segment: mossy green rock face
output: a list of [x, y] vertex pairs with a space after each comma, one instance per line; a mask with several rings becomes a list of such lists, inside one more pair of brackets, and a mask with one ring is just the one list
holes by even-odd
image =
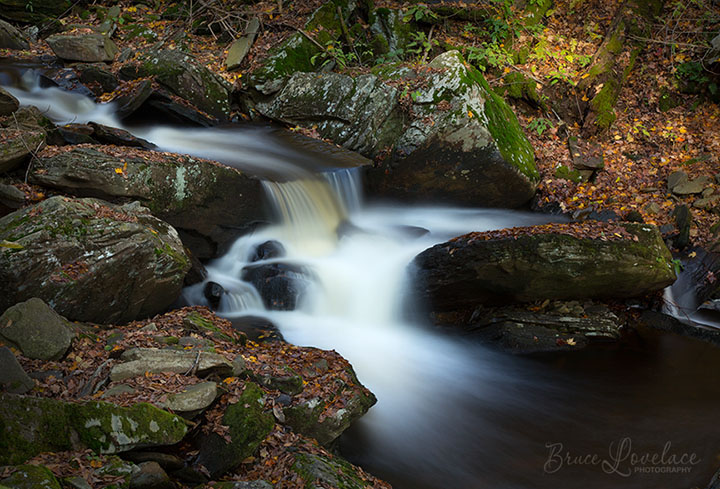
[[61, 358], [70, 346], [73, 336], [67, 320], [55, 312], [39, 298], [33, 298], [25, 302], [17, 304], [11, 307], [0, 316], [0, 338], [10, 342], [18, 347], [27, 358], [46, 360], [57, 360]]
[[180, 441], [187, 432], [187, 425], [181, 418], [146, 403], [142, 403], [126, 408], [103, 402], [70, 403], [48, 398], [38, 398], [0, 394], [0, 404], [3, 408], [0, 412], [0, 464], [17, 464], [45, 451], [64, 451], [85, 448], [89, 448], [99, 453], [118, 453], [138, 448], [171, 445]]
[[127, 78], [138, 78], [151, 76], [162, 85], [178, 96], [186, 100], [199, 109], [222, 121], [228, 120], [230, 111], [230, 87], [223, 79], [200, 64], [188, 54], [175, 50], [164, 50], [142, 56], [137, 65], [127, 65], [120, 69], [121, 75]]
[[414, 259], [413, 266], [416, 270], [415, 289], [418, 298], [436, 312], [470, 309], [484, 303], [492, 304], [550, 299], [622, 298], [639, 296], [660, 290], [674, 282], [675, 274], [671, 255], [654, 225], [624, 223], [623, 226], [634, 238], [609, 240], [582, 238], [557, 233], [520, 235], [515, 238], [499, 239], [483, 239], [471, 234], [435, 246], [423, 252]]
[[264, 412], [263, 399], [264, 393], [256, 384], [248, 383], [245, 388], [237, 403], [229, 405], [224, 413], [222, 423], [230, 428], [229, 433], [232, 440], [228, 443], [218, 435], [213, 433], [207, 436], [201, 441], [197, 464], [204, 466], [208, 471], [211, 477], [215, 478], [237, 467], [246, 458], [252, 455], [274, 426], [274, 419], [271, 413]]
[[305, 481], [305, 487], [309, 489], [321, 489], [327, 487], [343, 489], [368, 489], [374, 487], [373, 483], [365, 480], [357, 467], [337, 456], [331, 458], [318, 454], [300, 453], [295, 456], [295, 462], [291, 469]]
[[61, 489], [61, 485], [50, 470], [46, 467], [35, 465], [24, 465], [17, 467], [16, 471], [8, 477], [0, 481], [0, 488], [5, 487], [12, 489]]
[[63, 60], [89, 62], [107, 62], [112, 61], [119, 50], [115, 43], [108, 38], [100, 34], [71, 35], [65, 34], [56, 34], [47, 38], [46, 41], [56, 55]]
[[160, 312], [177, 298], [190, 264], [176, 231], [168, 224], [152, 216], [149, 211], [136, 203], [117, 206], [95, 199], [76, 199], [53, 197], [33, 206], [19, 210], [0, 219], [0, 241], [6, 240], [15, 244], [15, 248], [0, 248], [0, 310], [4, 310], [17, 303], [35, 297], [42, 299], [58, 313], [71, 320], [105, 323], [121, 323]]
[[412, 22], [404, 22], [404, 14], [401, 10], [384, 8], [379, 8], [371, 12], [369, 20], [371, 32], [376, 36], [373, 40], [374, 54], [386, 54], [400, 51], [404, 51], [412, 40], [412, 34], [416, 32], [417, 26]]
[[74, 149], [49, 158], [36, 158], [30, 177], [32, 182], [79, 196], [97, 197], [110, 200], [123, 199], [137, 199], [150, 209], [154, 215], [168, 222], [177, 229], [185, 245], [200, 259], [212, 258], [225, 251], [241, 232], [251, 228], [266, 215], [263, 208], [264, 196], [261, 181], [257, 178], [223, 165], [196, 160], [188, 156], [152, 154], [152, 162], [138, 156], [120, 157], [104, 152], [101, 145], [96, 149], [88, 148]]
[[72, 7], [72, 3], [68, 0], [44, 0], [41, 2], [32, 2], [33, 9], [28, 9], [29, 4], [27, 0], [0, 0], [0, 17], [10, 21], [36, 24], [47, 21], [51, 19], [55, 19], [67, 11]]

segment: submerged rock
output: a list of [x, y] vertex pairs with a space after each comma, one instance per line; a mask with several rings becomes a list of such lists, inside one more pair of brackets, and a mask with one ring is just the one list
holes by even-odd
[[32, 359], [49, 360], [58, 360], [64, 355], [70, 346], [74, 335], [68, 326], [68, 321], [54, 311], [40, 299], [34, 298], [15, 305], [6, 310], [0, 317], [0, 338], [18, 346], [24, 356]]
[[[415, 271], [415, 291], [419, 300], [429, 304], [432, 311], [439, 312], [473, 308], [480, 304], [491, 304], [549, 299], [577, 299], [611, 297], [634, 297], [657, 291], [674, 282], [675, 274], [671, 261], [672, 257], [656, 227], [652, 225], [623, 223], [622, 228], [629, 235], [586, 237], [577, 237], [563, 232], [561, 226], [555, 231], [532, 234], [532, 228], [523, 228], [528, 232], [494, 238], [491, 234], [471, 233], [433, 247], [419, 254], [412, 263]], [[583, 223], [566, 224], [569, 231], [575, 227], [582, 229]]]
[[35, 297], [43, 299], [57, 312], [72, 320], [106, 323], [121, 323], [160, 312], [179, 296], [185, 274], [190, 266], [177, 233], [172, 227], [154, 217], [137, 203], [117, 206], [95, 199], [76, 199], [53, 197], [35, 205], [14, 212], [0, 219], [0, 238], [14, 243], [15, 248], [0, 248], [0, 310], [4, 310], [16, 303]]
[[148, 153], [138, 150], [128, 151], [122, 156], [114, 154], [111, 148], [99, 146], [95, 148], [76, 148], [48, 157], [39, 156], [34, 162], [30, 178], [32, 182], [80, 196], [90, 196], [113, 200], [126, 199], [139, 199], [157, 216], [177, 228], [184, 243], [197, 258], [206, 259], [214, 257], [226, 250], [237, 236], [262, 221], [265, 214], [263, 207], [264, 195], [260, 180], [237, 170], [223, 165], [182, 155], [169, 155], [161, 153]]
[[273, 310], [294, 310], [301, 301], [310, 286], [312, 278], [310, 272], [304, 267], [297, 265], [285, 263], [273, 263], [263, 264], [259, 263], [255, 265], [250, 265], [243, 268], [241, 279], [250, 283], [257, 289], [266, 307]]
[[170, 445], [178, 443], [189, 429], [183, 419], [146, 403], [140, 403], [128, 408], [118, 406], [105, 402], [70, 403], [48, 398], [35, 398], [0, 393], [0, 404], [4, 407], [0, 412], [0, 464], [18, 464], [42, 452], [89, 448], [99, 453], [119, 453], [137, 448]]

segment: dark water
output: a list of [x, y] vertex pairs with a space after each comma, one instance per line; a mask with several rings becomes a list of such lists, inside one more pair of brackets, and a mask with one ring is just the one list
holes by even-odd
[[[342, 438], [342, 451], [350, 460], [392, 483], [396, 489], [485, 488], [679, 488], [705, 487], [720, 464], [720, 426], [717, 422], [720, 402], [720, 349], [710, 344], [665, 333], [645, 331], [618, 346], [529, 358], [518, 358], [475, 347], [479, 358], [483, 358], [508, 375], [489, 384], [481, 382], [467, 388], [478, 393], [451, 400], [453, 409], [447, 410], [447, 399], [426, 398], [426, 403], [446, 410], [447, 420], [439, 411], [436, 438], [411, 449], [418, 458], [401, 461], [393, 451], [404, 445], [401, 440], [396, 447], [379, 447], [366, 439], [362, 422]], [[665, 459], [653, 461], [632, 460], [647, 453], [662, 455], [665, 449]]]

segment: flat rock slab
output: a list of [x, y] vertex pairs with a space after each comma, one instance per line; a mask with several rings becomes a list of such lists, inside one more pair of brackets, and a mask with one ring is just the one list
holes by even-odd
[[28, 392], [35, 386], [35, 382], [27, 374], [19, 364], [15, 356], [9, 348], [5, 347], [0, 347], [0, 389], [15, 394], [23, 394]]
[[74, 335], [70, 329], [67, 320], [55, 312], [39, 298], [32, 298], [25, 302], [19, 303], [11, 307], [0, 316], [0, 338], [10, 342], [18, 347], [26, 357], [33, 359], [48, 360], [59, 360], [65, 353], [70, 346]]
[[193, 371], [199, 375], [204, 375], [214, 372], [232, 374], [232, 363], [219, 354], [207, 352], [182, 350], [143, 348], [134, 348], [123, 353], [121, 357], [124, 362], [113, 367], [110, 375], [111, 381], [118, 381], [142, 375], [146, 372], [157, 373], [168, 372], [185, 374]]
[[56, 34], [45, 39], [53, 51], [59, 58], [70, 61], [95, 62], [105, 62], [112, 61], [119, 50], [115, 43], [108, 38], [100, 34], [69, 35], [67, 34]]
[[0, 438], [4, 446], [13, 448], [0, 450], [0, 464], [18, 464], [42, 452], [75, 450], [89, 448], [99, 453], [117, 453], [139, 448], [172, 445], [180, 441], [189, 428], [183, 419], [146, 403], [140, 403], [128, 408], [104, 402], [69, 403], [49, 398], [39, 398], [0, 394]]
[[174, 412], [189, 413], [196, 412], [205, 409], [211, 405], [218, 395], [217, 383], [213, 382], [203, 382], [188, 387], [184, 391], [174, 394], [169, 395], [164, 407]]
[[497, 304], [552, 299], [566, 300], [611, 297], [623, 298], [639, 296], [660, 290], [675, 281], [675, 274], [671, 255], [655, 225], [622, 223], [618, 227], [598, 224], [597, 235], [584, 235], [577, 232], [586, 229], [584, 222], [511, 229], [506, 235], [492, 233], [472, 233], [435, 246], [418, 255], [412, 264], [416, 272], [414, 283], [418, 299], [430, 304], [431, 311], [436, 312], [472, 309], [481, 304]]

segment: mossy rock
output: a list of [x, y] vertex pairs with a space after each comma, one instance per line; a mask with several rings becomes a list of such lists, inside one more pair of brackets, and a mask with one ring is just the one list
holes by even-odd
[[45, 136], [45, 132], [40, 130], [30, 130], [28, 129], [19, 131], [12, 129], [0, 129], [0, 140], [2, 140], [2, 144], [0, 144], [0, 174], [12, 171], [19, 167], [30, 159], [31, 152], [44, 147]]
[[[484, 239], [483, 235], [472, 233], [435, 246], [418, 255], [412, 265], [417, 271], [414, 282], [418, 299], [430, 304], [430, 310], [438, 312], [472, 309], [481, 304], [497, 304], [552, 299], [624, 298], [635, 297], [658, 291], [673, 283], [676, 278], [671, 256], [656, 226], [647, 224], [622, 223], [629, 237], [603, 236], [580, 238], [560, 232], [533, 234], [531, 227], [527, 233], [507, 238]], [[584, 223], [571, 224], [581, 231]]]
[[405, 52], [412, 39], [412, 34], [417, 32], [418, 26], [412, 21], [404, 22], [404, 14], [401, 10], [385, 8], [378, 8], [371, 12], [369, 18], [370, 30], [374, 34], [373, 43], [374, 52], [376, 55], [385, 54], [392, 52]]
[[579, 183], [583, 181], [583, 177], [579, 170], [567, 168], [569, 167], [562, 165], [555, 170], [554, 175], [555, 177], [571, 181], [575, 183]]
[[11, 489], [61, 489], [61, 485], [50, 470], [44, 466], [34, 465], [21, 465], [8, 477], [0, 481], [0, 488], [5, 487]]
[[545, 105], [538, 94], [535, 81], [531, 79], [519, 72], [511, 72], [503, 78], [503, 84], [496, 90], [500, 95], [519, 100], [523, 100], [538, 107], [544, 107]]
[[140, 403], [128, 408], [104, 402], [70, 403], [48, 398], [38, 398], [0, 394], [0, 402], [4, 408], [0, 412], [0, 464], [18, 464], [40, 453], [50, 451], [64, 451], [89, 448], [98, 453], [118, 453], [136, 448], [172, 445], [180, 441], [189, 429], [181, 418], [146, 403]]
[[368, 489], [375, 487], [373, 483], [366, 480], [357, 468], [339, 456], [329, 457], [321, 454], [299, 453], [295, 457], [295, 462], [292, 467], [292, 471], [299, 475], [305, 483], [305, 489], [322, 489], [326, 487], [331, 487], [341, 489]]
[[264, 411], [264, 393], [256, 384], [247, 383], [243, 392], [236, 403], [228, 405], [222, 419], [222, 424], [228, 426], [231, 442], [227, 442], [218, 435], [213, 433], [204, 437], [200, 443], [200, 451], [196, 462], [207, 470], [211, 477], [215, 478], [239, 466], [244, 460], [255, 452], [259, 445], [271, 431], [275, 425], [273, 415]]
[[[29, 3], [28, 0], [0, 0], [0, 16], [8, 21], [35, 24], [40, 24], [44, 22], [56, 19], [67, 11], [72, 7], [72, 3], [68, 0], [44, 0], [41, 2], [35, 2]], [[32, 9], [28, 9], [28, 5], [32, 5]]]

